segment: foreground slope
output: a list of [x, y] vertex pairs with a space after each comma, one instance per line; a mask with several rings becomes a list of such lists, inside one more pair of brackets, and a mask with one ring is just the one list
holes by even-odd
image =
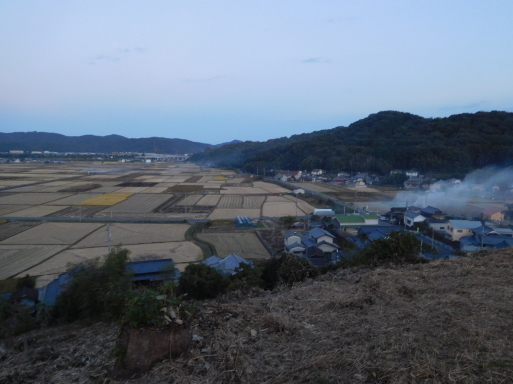
[[[245, 296], [235, 293], [225, 296], [221, 300], [198, 303], [198, 315], [189, 323], [194, 346], [186, 358], [159, 364], [143, 378], [132, 382], [137, 383], [177, 382], [182, 383], [266, 382], [369, 383], [451, 383], [513, 382], [513, 249], [503, 251], [485, 252], [474, 257], [432, 262], [428, 264], [367, 270], [341, 270], [289, 290]], [[15, 340], [7, 340], [5, 356], [0, 363], [0, 382], [69, 382], [72, 377], [78, 382], [101, 382], [107, 366], [113, 362], [107, 352], [112, 346], [118, 328], [97, 324], [81, 329], [77, 325], [37, 331], [26, 336], [36, 340], [28, 353], [14, 348]]]

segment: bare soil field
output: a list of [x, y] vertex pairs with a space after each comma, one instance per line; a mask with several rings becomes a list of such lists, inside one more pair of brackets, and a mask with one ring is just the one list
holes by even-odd
[[[260, 209], [262, 205], [266, 199], [266, 196], [244, 196], [243, 203], [242, 207], [246, 209]], [[224, 196], [222, 197], [226, 197], [228, 196]]]
[[[109, 186], [105, 186], [91, 191], [89, 192], [102, 194], [105, 193], [111, 193], [121, 190], [119, 189], [123, 189], [121, 187]], [[106, 183], [101, 183], [104, 184]]]
[[299, 208], [308, 215], [313, 214], [315, 207], [314, 207], [307, 202], [305, 201], [290, 195], [287, 195], [283, 197], [285, 197], [289, 200], [294, 202], [295, 204], [297, 200], [298, 209]]
[[199, 238], [212, 243], [216, 249], [219, 257], [224, 258], [232, 253], [234, 253], [244, 258], [257, 259], [268, 258], [270, 255], [255, 234], [251, 232], [246, 233], [221, 233], [217, 234], [213, 233], [205, 234], [198, 234]]
[[0, 225], [0, 241], [2, 241], [27, 230], [41, 224], [41, 222], [33, 221], [12, 221]]
[[33, 205], [37, 205], [46, 203], [60, 199], [66, 197], [73, 195], [69, 193], [17, 193], [9, 196], [0, 197], [0, 205], [20, 204]]
[[322, 185], [319, 185], [322, 183], [312, 183], [306, 182], [298, 183], [300, 182], [296, 182], [292, 184], [298, 188], [302, 188], [310, 190], [317, 192], [325, 193], [328, 192], [333, 192], [333, 189], [328, 188]]
[[155, 214], [156, 213], [167, 213], [169, 209], [173, 207], [176, 203], [185, 198], [185, 194], [176, 194], [172, 195], [165, 195], [169, 197], [167, 201], [166, 201], [162, 204], [154, 209]]
[[82, 194], [76, 194], [57, 200], [44, 204], [47, 205], [77, 205], [89, 199], [96, 198], [102, 196], [102, 194], [98, 193], [84, 193]]
[[296, 211], [296, 204], [290, 201], [288, 202], [265, 202], [262, 209], [262, 217], [275, 217], [292, 216], [296, 216], [296, 212], [298, 216], [303, 216], [307, 214], [301, 210], [298, 206]]
[[89, 191], [95, 189], [101, 188], [103, 184], [95, 183], [83, 183], [79, 184], [73, 183], [73, 184], [69, 186], [65, 186], [60, 190], [57, 192], [77, 192], [75, 193]]
[[203, 189], [203, 185], [176, 185], [169, 188], [169, 192], [174, 193], [190, 193], [199, 192]]
[[50, 215], [54, 213], [63, 209], [63, 206], [38, 205], [40, 206], [33, 206], [22, 210], [9, 213], [4, 216], [8, 217], [42, 217]]
[[266, 200], [266, 202], [289, 202], [291, 201], [284, 196], [268, 196]]
[[142, 192], [150, 187], [125, 187], [115, 192], [118, 193], [123, 193], [134, 194]]
[[145, 194], [157, 194], [164, 193], [168, 188], [169, 187], [156, 186], [155, 187], [151, 187], [146, 189], [142, 192], [140, 193]]
[[218, 208], [242, 208], [243, 198], [242, 196], [234, 195], [232, 196], [222, 196], [218, 204]]
[[10, 245], [0, 244], [0, 279], [5, 279], [16, 275], [49, 258], [67, 247], [64, 245]]
[[[85, 261], [105, 256], [108, 252], [108, 247], [97, 247], [95, 248], [73, 249], [68, 249], [56, 254], [38, 265], [23, 272], [20, 277], [26, 274], [37, 277], [37, 286], [41, 287], [49, 283], [60, 274]], [[127, 245], [122, 247], [130, 251], [129, 257], [131, 261], [150, 259], [164, 259], [171, 258], [176, 263], [188, 263], [200, 261], [202, 258], [202, 252], [200, 248], [191, 242], [180, 241], [179, 242], [140, 244]]]
[[[142, 224], [120, 223], [115, 223], [110, 225], [111, 241], [112, 245], [122, 244], [125, 245], [155, 243], [165, 243], [175, 241], [185, 241], [185, 233], [190, 226], [186, 224]], [[103, 227], [83, 239], [71, 248], [87, 248], [108, 246], [107, 231], [107, 226], [101, 226]]]
[[221, 209], [217, 208], [210, 214], [209, 218], [214, 220], [219, 219], [232, 219], [238, 216], [247, 216], [251, 218], [260, 218], [260, 209]]
[[216, 206], [218, 203], [221, 197], [220, 195], [208, 195], [203, 197], [199, 200], [197, 204], [199, 205], [206, 206]]
[[222, 187], [222, 188], [220, 192], [222, 194], [238, 194], [242, 195], [251, 194], [258, 194], [262, 195], [267, 193], [268, 192], [261, 188], [249, 187]]
[[188, 183], [195, 183], [202, 179], [202, 176], [192, 176], [188, 178], [183, 182]]
[[19, 211], [30, 207], [32, 205], [0, 205], [0, 216], [4, 216], [12, 212]]
[[156, 208], [168, 200], [170, 197], [169, 195], [147, 194], [137, 194], [132, 196], [120, 203], [106, 209], [105, 208], [105, 212], [111, 212], [118, 213], [122, 212], [131, 213], [147, 213], [151, 212]]
[[158, 184], [159, 183], [151, 182], [125, 182], [120, 184], [119, 184], [116, 186], [123, 187], [139, 187], [137, 188], [144, 187], [152, 187]]
[[74, 243], [94, 231], [103, 226], [103, 224], [92, 223], [54, 222], [46, 222], [18, 234], [0, 242], [0, 244], [37, 245], [53, 245], [64, 244], [69, 245]]
[[65, 208], [55, 212], [47, 216], [54, 217], [80, 218], [89, 217], [93, 217], [97, 213], [105, 209], [105, 206], [78, 206], [73, 206]]
[[195, 205], [201, 198], [202, 200], [203, 195], [191, 195], [187, 196], [183, 199], [177, 202], [175, 205], [180, 206], [184, 205], [185, 206]]

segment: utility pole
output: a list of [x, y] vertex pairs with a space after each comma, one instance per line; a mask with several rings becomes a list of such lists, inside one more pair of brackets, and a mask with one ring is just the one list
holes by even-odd
[[111, 249], [111, 236], [112, 238], [110, 231], [110, 227], [111, 223], [107, 224], [107, 235], [108, 247], [108, 251], [110, 255]]

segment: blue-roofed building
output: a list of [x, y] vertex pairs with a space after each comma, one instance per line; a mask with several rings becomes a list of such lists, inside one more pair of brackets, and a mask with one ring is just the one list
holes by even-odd
[[215, 268], [222, 260], [222, 259], [218, 257], [213, 255], [201, 262], [204, 264], [211, 267]]
[[219, 270], [219, 272], [225, 275], [231, 275], [236, 273], [240, 269], [243, 264], [252, 266], [253, 268], [253, 263], [235, 254], [232, 254], [221, 260], [215, 268]]
[[235, 219], [235, 223], [237, 227], [241, 228], [245, 228], [254, 227], [255, 225], [251, 220], [251, 219], [246, 216], [237, 216]]
[[157, 259], [155, 260], [146, 260], [127, 263], [127, 271], [131, 271], [133, 274], [133, 281], [151, 281], [169, 279], [178, 280], [181, 274], [179, 270], [174, 267], [173, 259]]

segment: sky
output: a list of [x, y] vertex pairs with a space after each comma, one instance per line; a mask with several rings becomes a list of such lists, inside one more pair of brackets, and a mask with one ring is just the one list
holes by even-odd
[[453, 0], [449, 1], [373, 0], [217, 0], [149, 0], [143, 1], [79, 0], [8, 0], [0, 2], [0, 132], [51, 131], [71, 136], [117, 134], [132, 138], [156, 136], [216, 144], [237, 139], [257, 141], [346, 125], [382, 110], [404, 111], [426, 117], [443, 117], [460, 113], [497, 110], [513, 111], [513, 1]]

